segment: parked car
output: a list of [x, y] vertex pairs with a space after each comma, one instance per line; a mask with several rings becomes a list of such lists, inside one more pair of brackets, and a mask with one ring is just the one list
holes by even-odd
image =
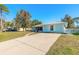
[[5, 28], [1, 31], [5, 32], [9, 29]]
[[3, 31], [4, 32], [16, 31], [18, 31], [14, 28], [8, 27], [9, 28], [4, 28]]

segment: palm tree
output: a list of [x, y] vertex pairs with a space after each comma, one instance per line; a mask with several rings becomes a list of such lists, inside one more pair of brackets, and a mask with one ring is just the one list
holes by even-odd
[[64, 19], [62, 19], [63, 22], [67, 22], [67, 28], [71, 28], [74, 27], [72, 17], [68, 15], [65, 15]]
[[3, 30], [3, 26], [2, 17], [3, 13], [8, 12], [10, 11], [8, 9], [5, 5], [1, 4], [0, 5], [0, 12], [1, 22], [0, 27], [1, 25], [1, 32]]
[[79, 27], [79, 17], [75, 17], [74, 19], [73, 17], [73, 21], [77, 24], [77, 27]]

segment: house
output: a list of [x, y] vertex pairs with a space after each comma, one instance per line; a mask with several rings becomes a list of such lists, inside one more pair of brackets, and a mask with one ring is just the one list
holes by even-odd
[[24, 28], [19, 28], [18, 32], [19, 31], [31, 31], [32, 29], [33, 28], [28, 28], [24, 29], [26, 28], [22, 29]]
[[56, 23], [48, 24], [43, 24], [37, 25], [32, 27], [32, 31], [37, 32], [56, 32], [65, 33], [65, 28], [67, 24], [66, 22], [54, 22]]

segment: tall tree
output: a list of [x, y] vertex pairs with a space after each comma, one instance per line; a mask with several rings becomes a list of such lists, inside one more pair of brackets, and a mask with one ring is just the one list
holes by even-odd
[[21, 11], [17, 14], [16, 18], [17, 26], [18, 28], [19, 26], [23, 28], [24, 29], [31, 27], [30, 26], [30, 20], [31, 16], [30, 13], [24, 10], [19, 10]]
[[20, 16], [18, 12], [15, 19], [14, 18], [15, 22], [15, 24], [18, 31], [20, 27]]
[[74, 23], [76, 23], [76, 25], [75, 26], [79, 28], [79, 17], [74, 17], [76, 18], [73, 18]]
[[31, 16], [29, 12], [24, 10], [21, 10], [20, 12], [20, 16], [21, 16], [23, 21], [24, 21], [25, 26], [23, 27], [30, 27], [30, 20]]
[[14, 25], [12, 21], [6, 21], [5, 23], [5, 27], [12, 27], [13, 29]]
[[37, 24], [42, 24], [42, 22], [36, 19], [34, 20], [32, 20], [31, 25], [32, 26], [39, 25]]
[[71, 16], [67, 15], [65, 15], [64, 19], [62, 19], [63, 22], [67, 22], [67, 28], [71, 28], [75, 26], [73, 26], [73, 21]]
[[1, 32], [3, 29], [3, 24], [2, 17], [3, 13], [8, 12], [10, 11], [8, 9], [5, 5], [1, 4], [0, 5], [0, 16], [1, 20], [0, 24], [1, 28]]

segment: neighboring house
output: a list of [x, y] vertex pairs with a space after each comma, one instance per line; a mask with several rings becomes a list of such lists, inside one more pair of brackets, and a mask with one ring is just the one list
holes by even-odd
[[57, 23], [47, 24], [43, 24], [37, 25], [32, 27], [32, 31], [37, 32], [57, 32], [64, 33], [65, 32], [65, 28], [67, 24], [66, 22], [55, 22]]
[[19, 28], [18, 32], [19, 31], [31, 31], [33, 29], [29, 28], [23, 29], [24, 28]]

